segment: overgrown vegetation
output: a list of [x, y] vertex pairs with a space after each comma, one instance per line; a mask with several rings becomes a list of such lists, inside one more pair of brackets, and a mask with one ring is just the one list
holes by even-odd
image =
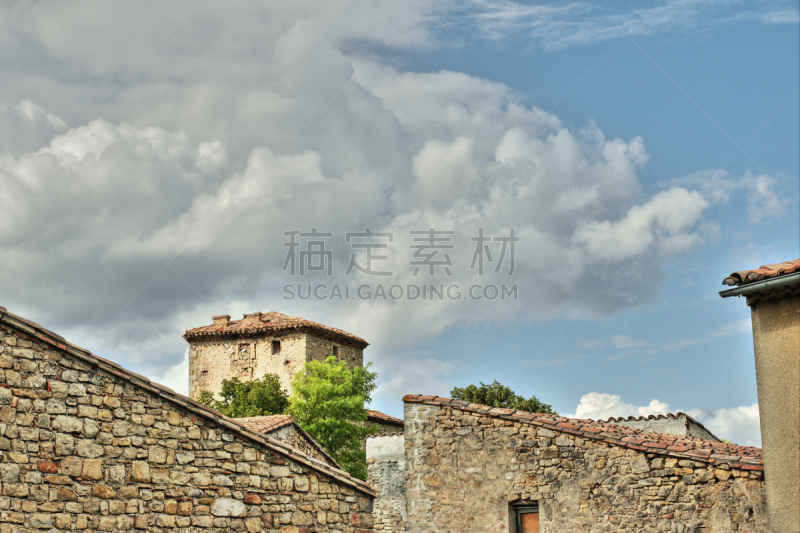
[[558, 415], [551, 405], [541, 402], [535, 395], [527, 399], [517, 394], [508, 387], [496, 381], [489, 385], [479, 382], [479, 386], [472, 385], [462, 388], [454, 387], [450, 394], [453, 399], [463, 400], [478, 404], [501, 408], [507, 408], [534, 413], [545, 413]]
[[350, 368], [346, 363], [332, 356], [323, 362], [311, 361], [306, 364], [303, 371], [296, 376], [292, 384], [293, 391], [288, 411], [299, 425], [324, 447], [349, 474], [365, 481], [367, 473], [365, 452], [361, 446], [365, 438], [379, 429], [378, 425], [366, 426], [368, 413], [365, 407], [371, 400], [371, 394], [376, 388], [375, 381], [377, 374], [369, 370], [371, 366]]
[[237, 418], [280, 414], [285, 413], [289, 405], [289, 399], [286, 391], [282, 390], [279, 377], [274, 374], [266, 374], [261, 379], [243, 382], [236, 377], [229, 379], [223, 380], [220, 395], [222, 400], [217, 400], [211, 391], [202, 391], [198, 401], [203, 404], [219, 411], [223, 414], [232, 418]]

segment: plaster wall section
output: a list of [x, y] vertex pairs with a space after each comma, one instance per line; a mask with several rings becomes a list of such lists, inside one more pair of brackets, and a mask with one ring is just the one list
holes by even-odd
[[644, 452], [512, 420], [496, 418], [447, 406], [405, 403], [406, 477], [408, 519], [405, 530], [416, 533], [448, 533], [477, 531], [513, 531], [512, 511], [515, 504], [538, 503], [541, 531], [547, 533], [574, 531], [591, 532], [632, 532], [718, 533], [735, 531], [769, 533], [763, 472], [725, 463], [710, 465], [704, 462]]
[[406, 531], [407, 512], [406, 507], [405, 456], [405, 441], [403, 435], [388, 435], [384, 436], [367, 437], [366, 442], [368, 473], [367, 481], [379, 495], [373, 506], [373, 519], [375, 531], [386, 531], [397, 532]]
[[659, 433], [694, 437], [714, 441], [720, 440], [702, 426], [694, 422], [686, 416], [682, 414], [674, 418], [611, 421], [610, 423], [629, 427], [637, 429]]
[[782, 533], [795, 533], [800, 531], [800, 297], [796, 294], [788, 297], [767, 300], [751, 305], [751, 309], [762, 443], [767, 483], [767, 499], [773, 529]]

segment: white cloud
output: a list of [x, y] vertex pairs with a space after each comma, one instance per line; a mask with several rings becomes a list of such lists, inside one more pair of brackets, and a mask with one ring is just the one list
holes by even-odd
[[454, 362], [425, 357], [407, 355], [403, 357], [400, 365], [392, 365], [391, 377], [382, 380], [373, 395], [373, 408], [389, 411], [393, 411], [394, 416], [403, 417], [395, 410], [402, 404], [401, 400], [404, 395], [411, 394], [427, 394], [448, 397], [453, 385], [450, 376], [457, 367]]
[[740, 177], [732, 177], [727, 171], [720, 169], [713, 169], [699, 172], [672, 181], [670, 185], [694, 188], [705, 198], [713, 204], [720, 203], [727, 204], [730, 200], [732, 195], [738, 193], [743, 196], [747, 207], [748, 218], [751, 223], [759, 223], [767, 219], [773, 218], [780, 219], [792, 206], [796, 206], [799, 198], [796, 188], [796, 180], [788, 180], [783, 176], [771, 176], [764, 174], [755, 175], [748, 171]]
[[694, 417], [708, 428], [711, 432], [720, 437], [740, 445], [761, 447], [761, 443], [758, 404], [729, 408], [723, 408], [712, 411], [711, 410], [695, 409], [687, 411], [689, 415]]
[[620, 396], [604, 393], [593, 392], [582, 396], [574, 414], [563, 415], [572, 418], [601, 420], [611, 417], [646, 416], [653, 414], [666, 414], [669, 408], [668, 404], [655, 399], [650, 402], [647, 406], [642, 406], [638, 407], [632, 404], [623, 402]]
[[161, 374], [150, 378], [155, 382], [161, 384], [170, 388], [176, 392], [187, 396], [189, 392], [189, 371], [188, 348], [181, 363], [169, 367]]
[[468, 29], [476, 29], [488, 38], [498, 40], [517, 38], [527, 43], [551, 50], [631, 37], [644, 37], [659, 34], [709, 31], [717, 27], [744, 21], [752, 21], [763, 24], [795, 24], [800, 17], [794, 4], [787, 1], [782, 4], [760, 2], [739, 6], [726, 1], [676, 0], [630, 9], [609, 4], [603, 6], [588, 2], [553, 3], [531, 5], [510, 0], [473, 0], [461, 5], [462, 9], [472, 17], [473, 23]]
[[[273, 309], [328, 323], [361, 334], [373, 344], [367, 355], [377, 361], [451, 328], [569, 316], [601, 316], [653, 302], [654, 292], [643, 286], [623, 288], [622, 266], [648, 271], [657, 280], [664, 260], [701, 244], [698, 227], [709, 202], [690, 186], [676, 186], [654, 195], [643, 195], [637, 175], [648, 160], [643, 138], [607, 138], [596, 124], [570, 129], [557, 116], [528, 105], [505, 84], [451, 71], [405, 73], [374, 52], [384, 47], [429, 46], [436, 20], [423, 1], [376, 5], [380, 17], [356, 0], [337, 2], [202, 4], [172, 35], [191, 57], [168, 42], [157, 48], [164, 35], [141, 10], [105, 6], [91, 17], [82, 16], [81, 2], [29, 4], [1, 8], [0, 28], [6, 28], [0, 59], [16, 67], [0, 71], [0, 84], [14, 88], [20, 114], [39, 124], [46, 139], [4, 144], [0, 164], [0, 287], [5, 305], [149, 375], [165, 376], [165, 368], [177, 364], [185, 348], [182, 330], [208, 322], [213, 314]], [[454, 230], [453, 275], [424, 281], [459, 284], [464, 292], [473, 283], [519, 283], [517, 301], [401, 301], [355, 302], [283, 300], [282, 284], [300, 281], [283, 273], [284, 231], [313, 228], [334, 233], [335, 271], [324, 283], [376, 283], [367, 275], [343, 276], [350, 252], [343, 234], [368, 228], [395, 234], [387, 265], [398, 274], [392, 281], [404, 284], [424, 278], [408, 276], [409, 231], [430, 228]], [[481, 276], [469, 267], [478, 228], [496, 236], [515, 231], [519, 237], [514, 278]], [[167, 28], [176, 27], [197, 4], [145, 2], [142, 7]], [[399, 40], [381, 21], [408, 27]], [[610, 343], [629, 350], [639, 341], [619, 337]], [[0, 131], [3, 139], [17, 136], [21, 122]], [[86, 123], [87, 102], [102, 102]], [[586, 304], [586, 293], [608, 289]]]
[[672, 413], [682, 411], [698, 420], [717, 436], [740, 445], [761, 446], [758, 404], [729, 408], [722, 408], [714, 410], [702, 409], [670, 409], [669, 404], [655, 399], [645, 406], [639, 406], [624, 402], [620, 396], [606, 393], [591, 392], [582, 396], [574, 414], [563, 415], [571, 418], [601, 420], [613, 417], [645, 416]]

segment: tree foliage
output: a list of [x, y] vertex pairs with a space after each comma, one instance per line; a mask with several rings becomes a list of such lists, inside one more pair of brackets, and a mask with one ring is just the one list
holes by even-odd
[[222, 400], [217, 400], [211, 391], [202, 391], [198, 402], [218, 410], [224, 415], [235, 418], [281, 414], [285, 412], [289, 405], [289, 399], [286, 391], [282, 390], [279, 377], [274, 374], [266, 374], [262, 378], [244, 382], [235, 377], [230, 379], [223, 380], [220, 396]]
[[295, 377], [292, 384], [293, 391], [288, 412], [294, 417], [295, 421], [327, 450], [348, 473], [362, 480], [366, 479], [366, 455], [361, 445], [366, 436], [378, 430], [378, 425], [366, 426], [368, 413], [365, 407], [371, 400], [371, 393], [376, 389], [375, 380], [377, 374], [369, 371], [371, 363], [364, 367], [351, 368], [345, 363], [332, 356], [323, 362], [313, 361], [306, 363], [304, 370]]
[[450, 394], [453, 399], [465, 400], [473, 403], [502, 408], [506, 408], [535, 413], [541, 413], [558, 414], [551, 405], [540, 402], [536, 396], [527, 399], [517, 394], [508, 387], [496, 381], [489, 385], [479, 382], [480, 386], [470, 385], [463, 388], [454, 387]]

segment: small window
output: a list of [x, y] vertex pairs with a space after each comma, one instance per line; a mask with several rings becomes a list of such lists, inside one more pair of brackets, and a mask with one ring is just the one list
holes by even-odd
[[281, 349], [281, 344], [280, 340], [273, 340], [271, 344], [271, 351], [272, 355], [275, 355], [280, 353]]
[[515, 522], [515, 533], [540, 533], [539, 512], [538, 502], [531, 502], [526, 504], [513, 507]]
[[339, 356], [339, 347], [335, 346], [333, 346], [333, 356], [338, 358]]

